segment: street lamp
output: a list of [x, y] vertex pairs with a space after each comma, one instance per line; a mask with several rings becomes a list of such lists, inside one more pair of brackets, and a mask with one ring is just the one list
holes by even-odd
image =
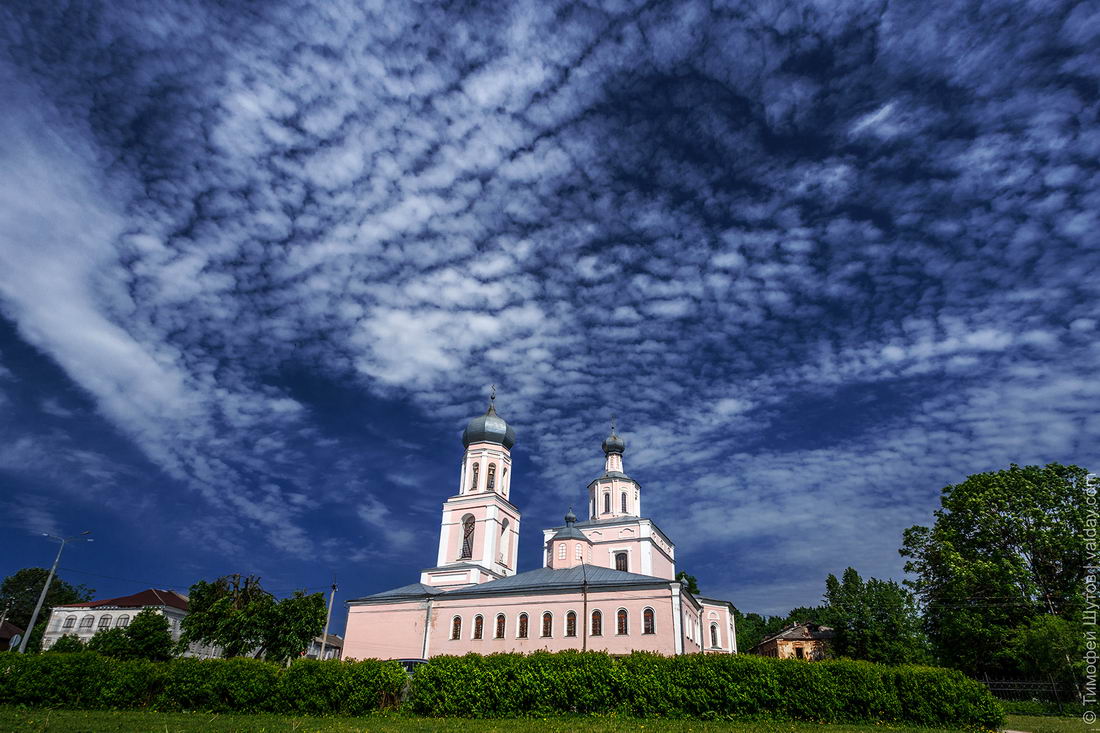
[[95, 541], [85, 536], [91, 534], [89, 529], [77, 535], [65, 538], [60, 537], [46, 533], [41, 533], [46, 537], [59, 542], [60, 546], [54, 562], [50, 570], [45, 584], [39, 597], [28, 626], [19, 647], [19, 653], [24, 653], [30, 637], [51, 584], [63, 550], [67, 543], [77, 541]]

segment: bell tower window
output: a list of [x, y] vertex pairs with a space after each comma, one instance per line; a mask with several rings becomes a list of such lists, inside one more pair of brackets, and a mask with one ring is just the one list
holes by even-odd
[[491, 491], [495, 490], [496, 470], [496, 463], [490, 463], [488, 467], [486, 476], [487, 480], [487, 490]]
[[461, 552], [459, 559], [471, 559], [474, 544], [475, 520], [472, 515], [467, 515], [463, 520], [463, 536]]
[[509, 522], [506, 517], [501, 524], [500, 536], [498, 544], [499, 550], [498, 562], [507, 565], [510, 557], [508, 551], [508, 534]]
[[611, 498], [610, 493], [604, 493], [603, 498], [604, 496], [604, 513], [607, 514], [611, 512]]
[[478, 491], [479, 487], [479, 464], [475, 463], [472, 467], [472, 474], [471, 485], [469, 488], [469, 492], [474, 492]]
[[621, 494], [621, 512], [625, 514], [627, 513], [627, 495], [625, 492]]
[[628, 569], [628, 556], [626, 552], [619, 552], [615, 554], [615, 569], [617, 570], [626, 572]]

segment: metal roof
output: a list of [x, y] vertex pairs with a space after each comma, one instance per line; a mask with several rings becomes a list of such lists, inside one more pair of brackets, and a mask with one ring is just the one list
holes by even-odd
[[575, 588], [580, 588], [586, 577], [590, 588], [602, 586], [657, 585], [666, 585], [674, 581], [658, 577], [625, 572], [603, 567], [585, 564], [561, 569], [541, 568], [492, 581], [447, 591], [445, 596], [451, 596], [506, 593], [529, 590], [545, 590]]
[[412, 584], [370, 595], [362, 598], [350, 599], [352, 601], [359, 601], [371, 599], [389, 599], [394, 600], [404, 598], [417, 598], [444, 593], [441, 589], [417, 582]]

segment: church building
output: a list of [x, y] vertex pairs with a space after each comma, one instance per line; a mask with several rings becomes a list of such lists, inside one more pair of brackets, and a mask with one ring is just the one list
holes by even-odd
[[544, 551], [540, 568], [517, 573], [521, 513], [511, 500], [511, 456], [516, 434], [490, 403], [487, 413], [470, 420], [463, 434], [464, 452], [456, 494], [444, 501], [435, 566], [422, 570], [419, 582], [350, 601], [343, 658], [424, 659], [439, 655], [577, 649], [623, 654], [638, 650], [672, 654], [737, 652], [732, 603], [693, 595], [676, 580], [675, 545], [652, 520], [641, 515], [641, 486], [624, 472], [625, 443], [614, 431], [603, 442], [604, 470], [588, 484], [588, 519], [580, 522], [572, 512], [564, 515], [565, 526], [543, 529]]

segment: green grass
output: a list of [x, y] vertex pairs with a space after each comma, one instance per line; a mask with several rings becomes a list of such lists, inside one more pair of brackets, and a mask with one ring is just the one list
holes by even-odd
[[[97, 733], [105, 732], [196, 733], [253, 733], [494, 733], [503, 731], [526, 733], [812, 733], [958, 733], [939, 729], [877, 725], [820, 725], [808, 723], [752, 722], [735, 723], [653, 719], [644, 720], [609, 717], [564, 717], [541, 719], [478, 720], [421, 718], [398, 714], [382, 714], [361, 718], [322, 718], [273, 715], [220, 715], [201, 713], [161, 713], [142, 711], [82, 711], [25, 709], [0, 706], [0, 732], [39, 733]], [[1009, 715], [1006, 721], [1006, 728], [1034, 733], [1084, 733], [1088, 727], [1079, 718]]]
[[[752, 722], [734, 723], [655, 719], [644, 720], [609, 717], [564, 717], [541, 719], [478, 720], [420, 718], [399, 714], [382, 714], [361, 718], [322, 718], [273, 715], [219, 715], [203, 713], [161, 713], [142, 711], [83, 711], [26, 709], [0, 706], [0, 731], [26, 733], [96, 733], [113, 731], [171, 733], [211, 732], [300, 733], [494, 733], [499, 731], [541, 733], [808, 733], [885, 733], [957, 733], [945, 730], [900, 726], [868, 725], [820, 725], [808, 723]], [[1079, 719], [1024, 716], [1008, 716], [1007, 728], [1038, 733], [1083, 733], [1086, 727]]]
[[1040, 716], [1007, 715], [1005, 727], [1012, 730], [1027, 731], [1031, 733], [1084, 733], [1094, 727], [1086, 725], [1080, 717], [1062, 717]]

